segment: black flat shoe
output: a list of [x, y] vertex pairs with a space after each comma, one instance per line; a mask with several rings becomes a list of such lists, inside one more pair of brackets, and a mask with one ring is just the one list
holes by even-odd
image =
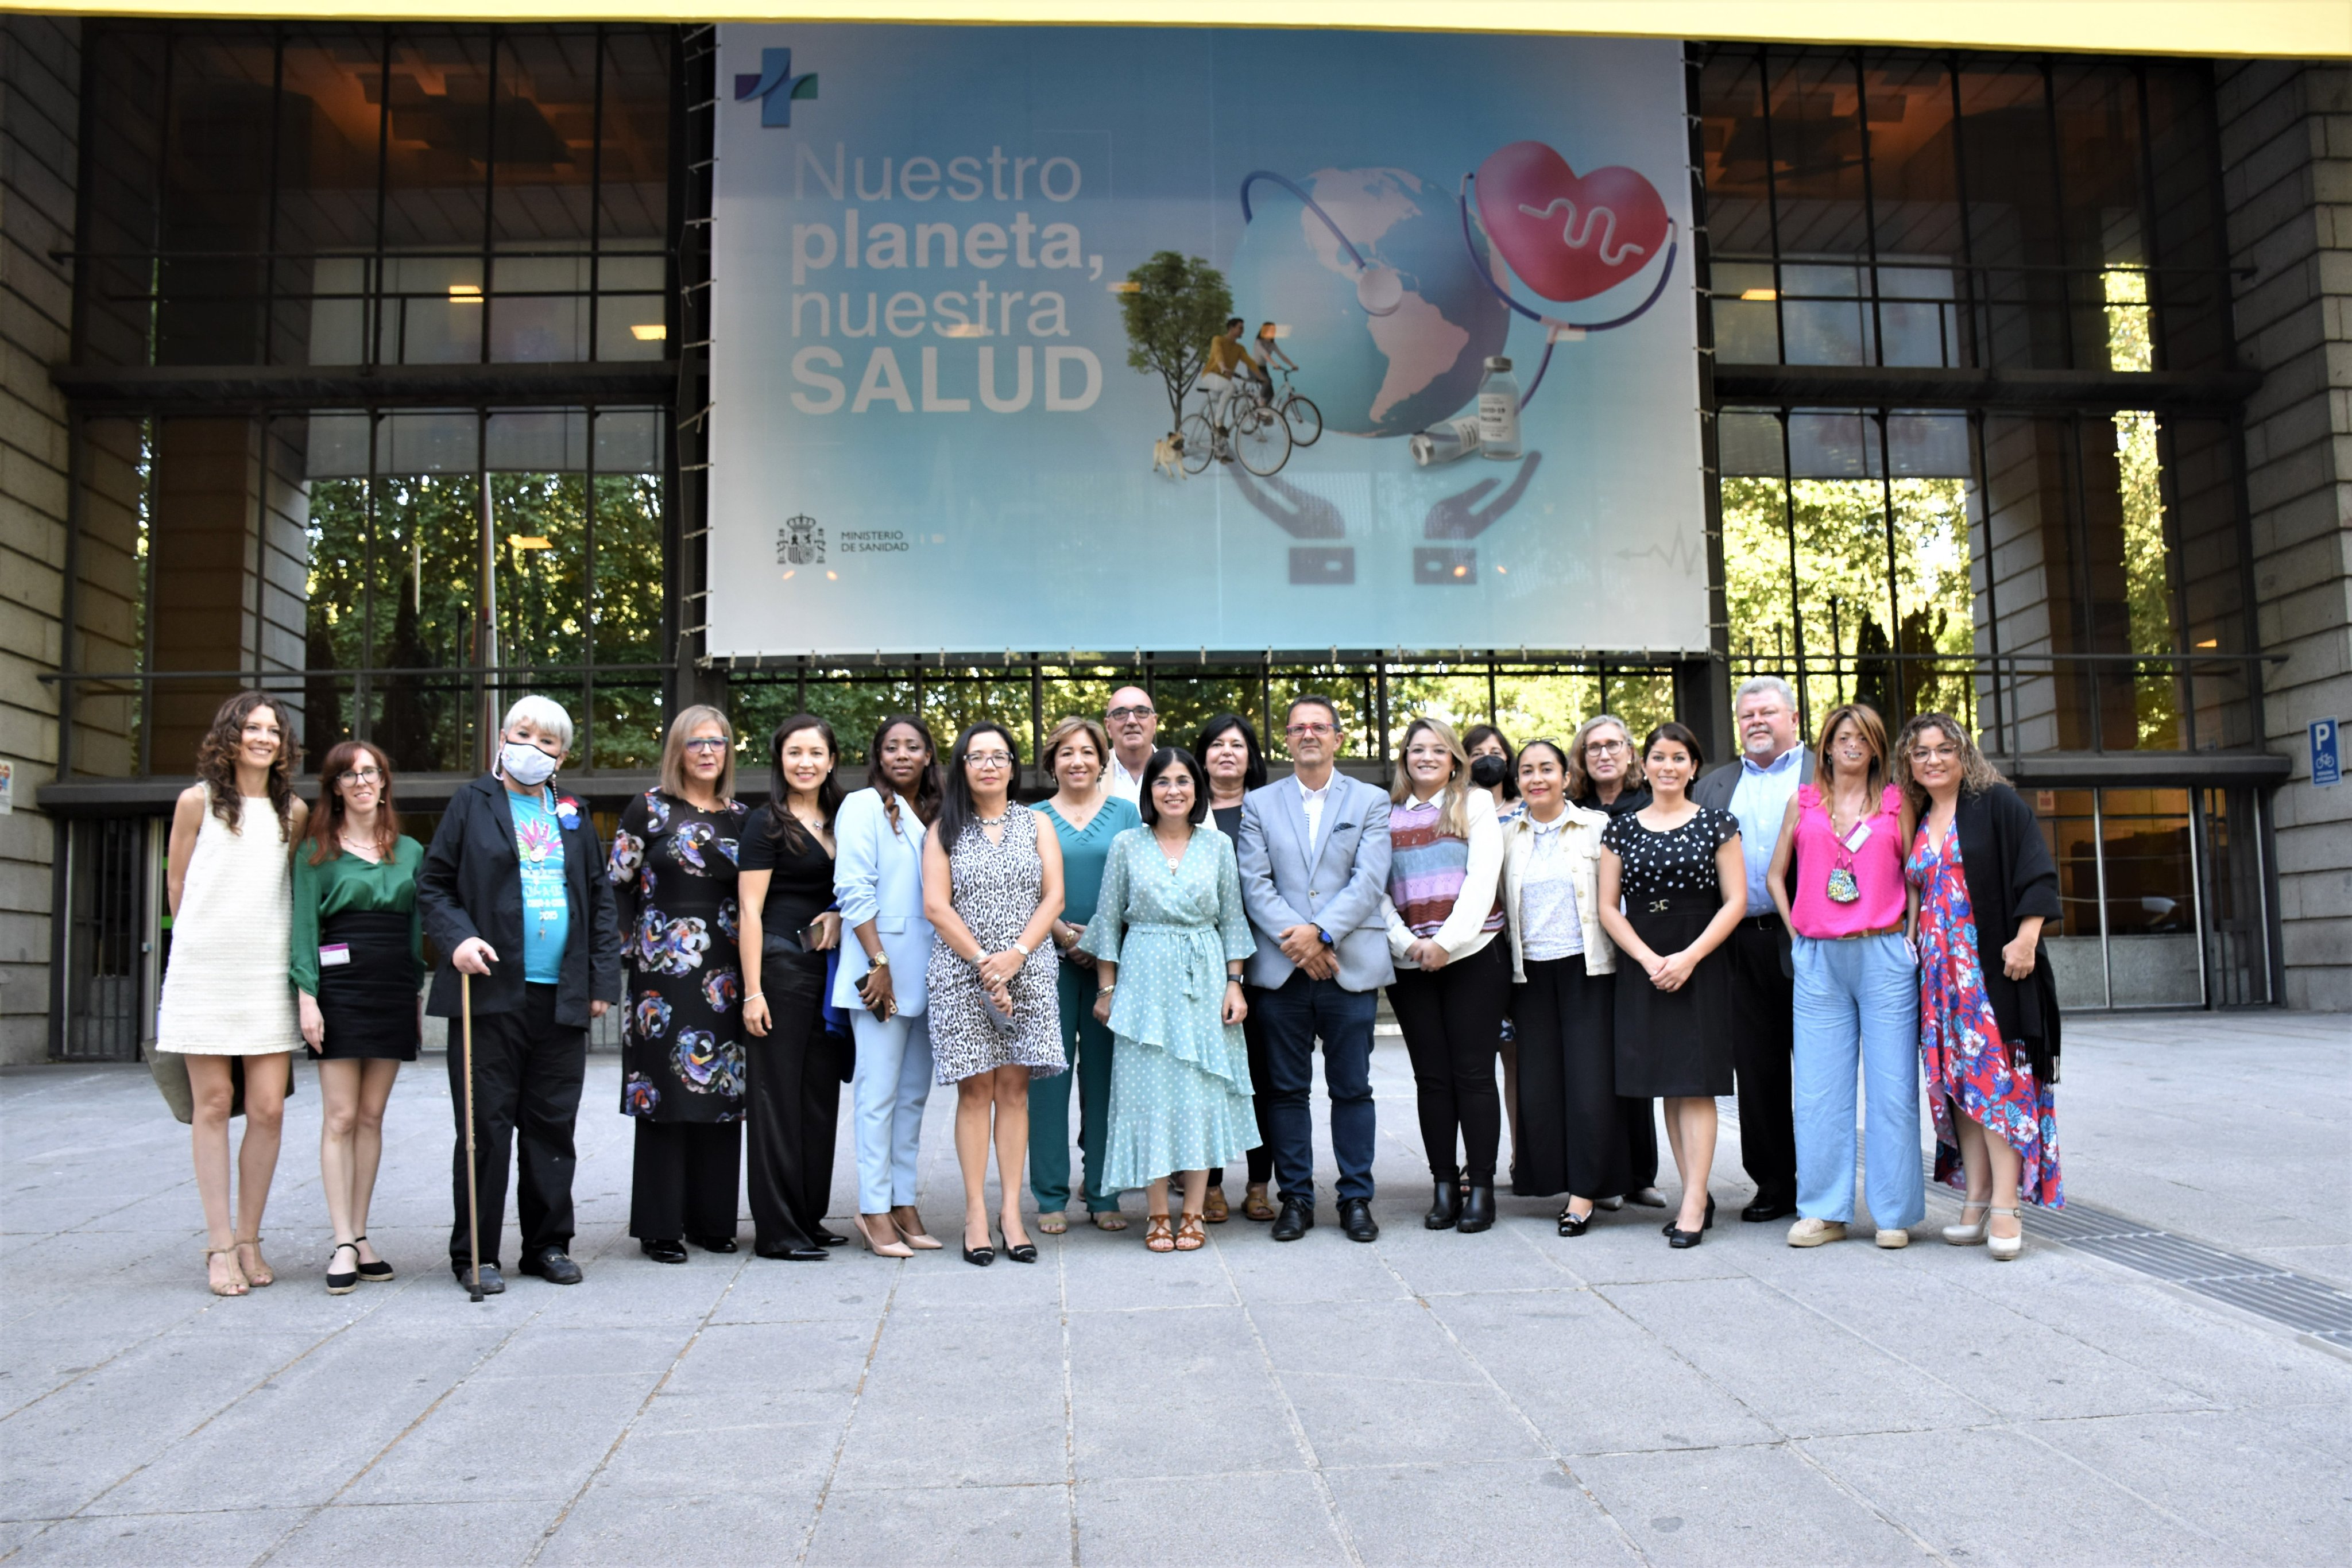
[[1440, 1178], [1433, 1183], [1433, 1204], [1423, 1219], [1424, 1228], [1431, 1230], [1441, 1230], [1454, 1228], [1460, 1218], [1466, 1188], [1458, 1185], [1454, 1178]]
[[845, 1235], [835, 1233], [821, 1228], [814, 1232], [814, 1239], [819, 1246], [828, 1248], [843, 1246], [846, 1244], [848, 1238]]
[[1740, 1210], [1740, 1218], [1744, 1222], [1754, 1223], [1768, 1222], [1790, 1216], [1798, 1212], [1793, 1200], [1759, 1197]]
[[796, 1262], [812, 1262], [827, 1260], [831, 1254], [821, 1246], [755, 1249], [757, 1255], [762, 1258]]
[[548, 1247], [526, 1255], [520, 1260], [520, 1268], [523, 1273], [539, 1277], [557, 1285], [573, 1285], [582, 1282], [584, 1276], [578, 1265], [561, 1248]]
[[1364, 1198], [1341, 1199], [1339, 1206], [1339, 1223], [1344, 1235], [1352, 1241], [1367, 1243], [1376, 1240], [1380, 1233], [1379, 1227], [1370, 1213], [1369, 1199]]
[[357, 1249], [354, 1243], [337, 1243], [331, 1254], [330, 1268], [325, 1276], [326, 1291], [331, 1295], [343, 1295], [354, 1291], [362, 1280], [355, 1267], [352, 1271], [339, 1273], [333, 1270], [331, 1265], [343, 1250], [352, 1250], [356, 1263]]
[[1703, 1242], [1704, 1231], [1685, 1231], [1670, 1228], [1667, 1234], [1670, 1246], [1677, 1250], [1698, 1247]]
[[995, 1252], [992, 1246], [984, 1245], [977, 1249], [967, 1246], [962, 1248], [962, 1257], [967, 1263], [983, 1267], [992, 1265], [995, 1259]]
[[1287, 1242], [1298, 1239], [1316, 1224], [1312, 1202], [1308, 1200], [1286, 1197], [1281, 1201], [1280, 1212], [1274, 1224], [1271, 1234], [1273, 1239], [1278, 1242]]
[[[380, 1260], [373, 1263], [362, 1261], [358, 1264], [358, 1272], [362, 1282], [388, 1282], [395, 1277], [394, 1267], [388, 1262]], [[367, 1241], [367, 1237], [363, 1234], [354, 1239], [356, 1243]]]
[[[485, 1261], [480, 1267], [480, 1292], [486, 1296], [502, 1293], [506, 1287], [498, 1264]], [[468, 1289], [467, 1274], [469, 1270], [465, 1263], [453, 1264], [452, 1272], [460, 1289]]]
[[1038, 1260], [1038, 1250], [1034, 1243], [1024, 1243], [1017, 1245], [1008, 1244], [1005, 1249], [1005, 1254], [1013, 1262], [1034, 1265]]
[[1461, 1234], [1474, 1234], [1490, 1229], [1496, 1217], [1493, 1186], [1472, 1186], [1461, 1211], [1457, 1229]]
[[654, 1239], [641, 1240], [641, 1250], [646, 1257], [659, 1263], [677, 1265], [685, 1264], [689, 1259], [684, 1244], [677, 1239]]
[[1592, 1211], [1580, 1217], [1564, 1207], [1558, 1218], [1558, 1234], [1563, 1238], [1576, 1238], [1585, 1234], [1593, 1218]]
[[693, 1244], [709, 1252], [722, 1254], [731, 1254], [740, 1250], [736, 1238], [730, 1236], [721, 1237], [715, 1236], [705, 1238], [689, 1238]]
[[[1716, 1215], [1716, 1202], [1710, 1195], [1708, 1198], [1701, 1229], [1712, 1228]], [[1671, 1218], [1661, 1227], [1661, 1234], [1670, 1237], [1675, 1234], [1675, 1219]]]

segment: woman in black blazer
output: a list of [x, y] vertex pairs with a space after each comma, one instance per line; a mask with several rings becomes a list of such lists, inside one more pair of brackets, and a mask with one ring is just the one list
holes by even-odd
[[[484, 1293], [504, 1290], [497, 1267], [509, 1148], [521, 1128], [518, 1201], [522, 1270], [564, 1285], [583, 1277], [567, 1251], [573, 1231], [574, 1124], [584, 1075], [588, 1025], [623, 995], [618, 935], [604, 857], [584, 806], [553, 788], [554, 773], [572, 743], [572, 721], [551, 698], [526, 695], [509, 711], [494, 770], [455, 792], [418, 874], [417, 902], [424, 926], [440, 955], [427, 1011], [456, 1021], [461, 1011], [460, 972], [472, 977], [474, 1124]], [[469, 1252], [464, 1146], [465, 1058], [453, 1020], [447, 1059], [458, 1144], [453, 1161], [452, 1270], [465, 1284]]]
[[2061, 914], [2057, 871], [2032, 811], [1978, 750], [1962, 725], [1940, 713], [1917, 716], [1905, 727], [1895, 747], [1896, 777], [1920, 823], [1905, 868], [1915, 895], [1913, 928], [1919, 956], [1921, 1052], [1937, 1138], [1937, 1177], [1969, 1194], [1960, 1222], [1943, 1230], [1953, 1245], [1985, 1244], [1995, 1260], [2014, 1260], [2021, 1249], [2019, 1200], [2055, 1207], [2063, 1203], [2053, 1091], [2058, 1073], [2060, 1019], [2042, 927]]

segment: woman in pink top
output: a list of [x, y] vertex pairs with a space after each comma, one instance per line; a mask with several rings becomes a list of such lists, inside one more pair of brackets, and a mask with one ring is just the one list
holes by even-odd
[[1901, 862], [1913, 828], [1912, 813], [1891, 778], [1886, 732], [1879, 715], [1866, 705], [1848, 703], [1830, 712], [1820, 731], [1821, 781], [1802, 786], [1788, 809], [1767, 883], [1790, 930], [1795, 975], [1793, 1070], [1799, 1218], [1788, 1234], [1790, 1246], [1811, 1247], [1843, 1239], [1854, 1214], [1857, 1057], [1866, 1086], [1865, 1185], [1879, 1247], [1902, 1249], [1925, 1214], [1918, 1117], [1918, 967], [1906, 934], [1908, 895]]

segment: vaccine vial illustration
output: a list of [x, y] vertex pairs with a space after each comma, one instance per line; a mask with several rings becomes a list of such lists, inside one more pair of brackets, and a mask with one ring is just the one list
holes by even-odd
[[1465, 414], [1412, 436], [1408, 444], [1415, 464], [1421, 466], [1441, 465], [1481, 451], [1480, 418]]
[[1512, 362], [1507, 357], [1493, 356], [1485, 361], [1486, 374], [1479, 389], [1477, 402], [1477, 448], [1484, 456], [1498, 459], [1517, 459], [1521, 455], [1519, 386], [1512, 373]]

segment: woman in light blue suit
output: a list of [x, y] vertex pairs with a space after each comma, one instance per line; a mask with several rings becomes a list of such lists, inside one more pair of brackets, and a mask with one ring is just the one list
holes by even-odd
[[942, 800], [935, 743], [920, 719], [896, 715], [882, 721], [869, 752], [868, 788], [847, 796], [837, 815], [835, 885], [842, 922], [853, 939], [845, 942], [831, 1001], [851, 1017], [856, 1043], [853, 1089], [860, 1234], [876, 1254], [899, 1259], [942, 1245], [926, 1232], [915, 1201], [922, 1114], [931, 1089], [932, 1055], [926, 1026], [926, 971], [934, 931], [923, 914], [921, 871], [925, 838]]

